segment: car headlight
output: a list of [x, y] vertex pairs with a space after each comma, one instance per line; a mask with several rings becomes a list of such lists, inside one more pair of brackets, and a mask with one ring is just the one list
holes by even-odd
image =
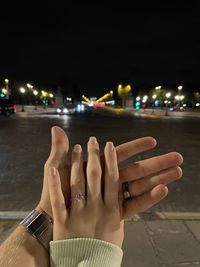
[[68, 109], [64, 108], [63, 111], [64, 113], [68, 113]]
[[57, 110], [58, 113], [61, 113], [61, 109], [59, 107]]

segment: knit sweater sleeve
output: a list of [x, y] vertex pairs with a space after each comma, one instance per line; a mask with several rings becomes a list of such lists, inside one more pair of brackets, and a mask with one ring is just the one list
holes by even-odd
[[72, 239], [56, 241], [50, 241], [50, 259], [51, 267], [99, 267], [103, 266], [104, 267], [120, 267], [122, 259], [123, 253], [121, 249], [117, 246], [107, 242], [101, 240], [86, 238], [76, 238]]

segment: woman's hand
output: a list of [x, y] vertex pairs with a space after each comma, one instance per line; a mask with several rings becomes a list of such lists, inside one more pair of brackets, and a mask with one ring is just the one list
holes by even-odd
[[96, 138], [91, 137], [88, 143], [88, 159], [86, 173], [87, 177], [85, 177], [83, 169], [82, 149], [80, 145], [76, 145], [72, 153], [72, 164], [70, 181], [71, 189], [71, 206], [67, 209], [65, 205], [65, 200], [61, 189], [61, 185], [59, 173], [55, 168], [51, 168], [48, 182], [54, 222], [54, 240], [58, 240], [81, 237], [84, 238], [93, 238], [103, 240], [112, 243], [121, 247], [124, 238], [123, 227], [123, 221], [121, 221], [121, 205], [118, 198], [119, 188], [119, 176], [116, 151], [112, 143], [108, 142], [106, 145], [104, 153], [105, 159], [105, 167], [104, 180], [102, 180], [102, 171], [99, 154], [99, 146]]

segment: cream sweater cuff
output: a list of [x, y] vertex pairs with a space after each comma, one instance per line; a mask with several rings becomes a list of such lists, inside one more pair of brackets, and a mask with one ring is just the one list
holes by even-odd
[[101, 240], [86, 238], [75, 238], [71, 239], [56, 241], [50, 241], [50, 255], [51, 267], [78, 267], [76, 266], [83, 267], [101, 267], [99, 266], [108, 267], [120, 267], [122, 259], [123, 253], [121, 249], [117, 246], [107, 242]]

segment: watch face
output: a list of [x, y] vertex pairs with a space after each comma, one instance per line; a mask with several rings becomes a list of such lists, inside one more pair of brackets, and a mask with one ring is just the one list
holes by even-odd
[[34, 235], [38, 235], [44, 231], [48, 226], [48, 224], [47, 220], [43, 214], [41, 214], [28, 226], [28, 230], [32, 232]]

